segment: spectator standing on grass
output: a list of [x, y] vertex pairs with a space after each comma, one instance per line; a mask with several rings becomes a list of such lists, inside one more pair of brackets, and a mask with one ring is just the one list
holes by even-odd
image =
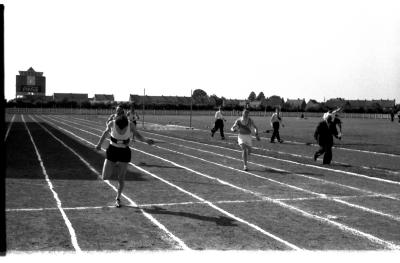
[[335, 138], [340, 138], [336, 129], [334, 126], [332, 114], [330, 113], [325, 113], [324, 116], [324, 120], [319, 123], [315, 131], [314, 136], [314, 137], [317, 141], [320, 147], [320, 149], [314, 153], [314, 161], [316, 161], [319, 156], [323, 154], [324, 154], [323, 160], [323, 164], [330, 164], [332, 159], [333, 136], [337, 137]]
[[281, 117], [279, 108], [276, 108], [275, 112], [272, 115], [270, 120], [270, 124], [273, 129], [273, 131], [270, 141], [272, 143], [274, 143], [276, 138], [280, 144], [281, 143], [284, 141], [280, 138], [279, 130], [281, 125], [283, 128], [284, 126], [282, 123], [282, 117]]
[[106, 137], [110, 134], [110, 140], [111, 142], [106, 151], [106, 158], [103, 166], [102, 175], [102, 179], [106, 180], [110, 179], [113, 173], [117, 173], [118, 177], [118, 182], [119, 184], [115, 204], [116, 207], [121, 207], [121, 196], [124, 186], [125, 178], [128, 164], [131, 160], [131, 150], [129, 146], [130, 139], [132, 136], [137, 137], [140, 141], [148, 143], [150, 145], [154, 143], [154, 141], [150, 139], [146, 139], [137, 131], [135, 126], [129, 122], [126, 115], [122, 114], [117, 116], [115, 119], [111, 120], [107, 123], [106, 128], [96, 146], [96, 150], [101, 150], [101, 146]]
[[238, 131], [239, 132], [238, 137], [238, 143], [242, 150], [242, 158], [244, 167], [243, 169], [244, 171], [248, 171], [248, 166], [247, 164], [248, 158], [252, 150], [252, 139], [251, 135], [252, 129], [253, 127], [255, 134], [257, 140], [261, 140], [258, 134], [258, 129], [255, 124], [253, 120], [249, 117], [249, 111], [245, 108], [242, 113], [242, 117], [236, 120], [231, 129], [234, 132]]
[[221, 111], [221, 107], [219, 107], [217, 112], [215, 114], [215, 121], [214, 126], [211, 130], [211, 136], [213, 137], [215, 132], [219, 129], [220, 131], [221, 139], [224, 140], [225, 138], [223, 128], [224, 130], [224, 123], [226, 120], [223, 116]]

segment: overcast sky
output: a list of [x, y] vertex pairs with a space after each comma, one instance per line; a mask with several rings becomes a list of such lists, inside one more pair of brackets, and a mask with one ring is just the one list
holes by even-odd
[[262, 91], [266, 96], [277, 95], [286, 98], [301, 98], [319, 100], [340, 97], [351, 99], [394, 99], [400, 103], [400, 1], [376, 0], [372, 1], [340, 0], [331, 1], [317, 0], [242, 1], [228, 0], [183, 0], [103, 1], [5, 0], [5, 95], [7, 99], [15, 98], [15, 77], [19, 71], [32, 67], [46, 76], [47, 96], [56, 93], [88, 93], [90, 98], [95, 94], [114, 94], [116, 100], [128, 100], [130, 94], [143, 94], [144, 88], [147, 95], [190, 96], [190, 90], [203, 89], [209, 95], [215, 94], [220, 97], [244, 99], [253, 91], [257, 94]]

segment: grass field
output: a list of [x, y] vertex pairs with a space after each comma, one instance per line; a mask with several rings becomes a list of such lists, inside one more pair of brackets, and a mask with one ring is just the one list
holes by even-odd
[[[105, 127], [106, 116], [64, 115], [7, 115], [6, 142], [7, 150], [6, 199], [6, 229], [8, 253], [32, 251], [113, 251], [246, 250], [279, 251], [302, 250], [379, 251], [400, 250], [400, 124], [382, 120], [344, 119], [343, 138], [333, 150], [333, 162], [329, 167], [311, 159], [317, 148], [312, 137], [318, 118], [303, 120], [287, 117], [281, 133], [284, 143], [269, 144], [269, 133], [263, 133], [261, 142], [254, 141], [255, 150], [250, 158], [249, 172], [242, 171], [241, 153], [236, 142], [236, 135], [228, 131], [234, 120], [231, 116], [226, 123], [226, 140], [221, 140], [218, 133], [212, 138], [209, 130], [213, 120], [208, 117], [193, 117], [191, 130], [188, 116], [145, 116], [145, 126], [139, 120], [138, 127], [143, 135], [156, 141], [154, 146], [136, 142], [132, 144], [132, 158], [127, 176], [122, 209], [113, 207], [117, 183], [113, 177], [109, 182], [99, 179], [105, 156], [106, 142], [101, 152], [93, 149]], [[267, 129], [267, 118], [254, 117], [261, 131]]]

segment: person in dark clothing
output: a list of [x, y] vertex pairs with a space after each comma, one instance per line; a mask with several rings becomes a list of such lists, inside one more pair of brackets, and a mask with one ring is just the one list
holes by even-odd
[[280, 126], [284, 127], [283, 123], [282, 122], [282, 118], [280, 114], [280, 110], [277, 108], [276, 107], [275, 113], [272, 114], [270, 121], [271, 126], [273, 129], [273, 133], [270, 140], [271, 143], [274, 143], [276, 137], [277, 141], [281, 143], [284, 141], [280, 138], [279, 130]]
[[393, 109], [390, 113], [391, 122], [395, 121], [394, 120], [394, 114], [395, 116], [394, 111]]
[[221, 109], [221, 107], [220, 106], [218, 110], [215, 114], [215, 121], [214, 126], [211, 130], [211, 136], [213, 137], [215, 132], [219, 129], [220, 131], [221, 139], [223, 140], [225, 139], [224, 132], [224, 121], [226, 121], [222, 114]]
[[317, 141], [320, 147], [320, 149], [314, 153], [314, 160], [316, 161], [319, 156], [323, 154], [324, 154], [323, 160], [323, 164], [330, 164], [332, 159], [333, 135], [337, 138], [339, 138], [337, 130], [332, 120], [332, 115], [328, 113], [324, 117], [324, 121], [321, 121], [318, 125], [315, 131], [314, 136], [314, 137]]
[[341, 140], [342, 134], [342, 122], [337, 113], [335, 113], [333, 119], [333, 121], [332, 121], [334, 129], [336, 130], [336, 127], [340, 128], [338, 129], [340, 130], [336, 131], [338, 135], [338, 139]]

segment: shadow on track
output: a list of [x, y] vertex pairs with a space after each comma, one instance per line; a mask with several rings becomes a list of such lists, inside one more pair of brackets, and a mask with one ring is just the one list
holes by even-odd
[[143, 210], [146, 212], [150, 214], [161, 214], [177, 216], [186, 217], [198, 220], [204, 221], [215, 222], [217, 225], [222, 226], [237, 226], [236, 221], [236, 220], [223, 216], [214, 217], [210, 216], [205, 216], [187, 212], [180, 212], [170, 211], [166, 209], [158, 207], [153, 207], [151, 208], [144, 208]]

